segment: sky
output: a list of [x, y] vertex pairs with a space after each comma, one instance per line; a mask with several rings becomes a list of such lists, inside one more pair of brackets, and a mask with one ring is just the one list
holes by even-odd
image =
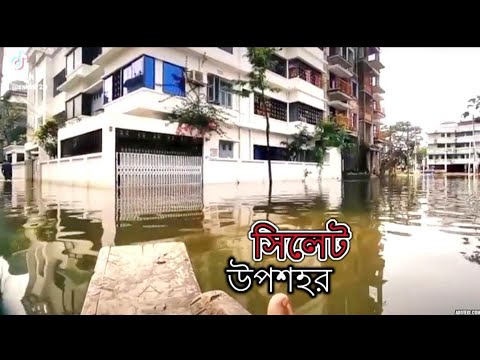
[[22, 80], [26, 82], [28, 78], [28, 71], [27, 66], [25, 60], [25, 65], [18, 70], [13, 64], [13, 59], [18, 57], [21, 50], [24, 54], [28, 48], [26, 47], [5, 47], [4, 50], [3, 73], [1, 88], [1, 94], [8, 90], [8, 86], [11, 81], [18, 80]]
[[[383, 104], [386, 114], [384, 121], [386, 125], [401, 121], [409, 121], [413, 124], [421, 127], [425, 132], [433, 130], [442, 122], [461, 120], [461, 115], [466, 109], [468, 99], [480, 94], [480, 48], [394, 48], [382, 47], [380, 58], [385, 67], [381, 72], [380, 84], [385, 91]], [[2, 86], [1, 93], [7, 90], [9, 82], [15, 80], [22, 80], [27, 81], [27, 67], [25, 66], [20, 70], [16, 70], [13, 64], [13, 59], [21, 49], [25, 52], [27, 48], [5, 48], [4, 63]]]

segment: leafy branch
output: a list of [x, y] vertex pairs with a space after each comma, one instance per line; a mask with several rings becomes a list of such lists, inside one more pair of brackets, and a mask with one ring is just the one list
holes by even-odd
[[[221, 136], [225, 136], [226, 134], [222, 127], [229, 127], [226, 112], [218, 106], [207, 101], [206, 96], [201, 90], [205, 85], [191, 80], [188, 76], [190, 71], [188, 68], [188, 56], [187, 58], [182, 76], [185, 81], [186, 89], [185, 95], [180, 104], [175, 106], [173, 110], [168, 116], [169, 123], [177, 125], [176, 135], [188, 135], [200, 138], [210, 139], [213, 133], [215, 133]], [[164, 102], [172, 98], [179, 97], [172, 94], [159, 102]], [[207, 60], [204, 54], [201, 65]], [[166, 84], [158, 84], [163, 87]], [[170, 84], [175, 86], [178, 84]]]

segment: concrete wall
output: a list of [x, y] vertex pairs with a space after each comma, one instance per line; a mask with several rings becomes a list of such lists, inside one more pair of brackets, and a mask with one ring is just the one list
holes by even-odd
[[12, 180], [25, 180], [25, 164], [24, 162], [20, 162], [18, 163], [12, 164]]
[[107, 177], [108, 173], [102, 171], [104, 164], [104, 160], [101, 153], [99, 154], [92, 154], [85, 156], [79, 156], [40, 162], [40, 175], [43, 182], [47, 182], [90, 187], [108, 188], [114, 186], [114, 177]]

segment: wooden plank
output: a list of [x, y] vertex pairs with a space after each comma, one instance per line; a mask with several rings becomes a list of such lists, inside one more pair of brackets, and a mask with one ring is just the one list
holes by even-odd
[[95, 315], [97, 310], [98, 303], [102, 287], [102, 283], [110, 251], [110, 247], [103, 247], [100, 251], [98, 256], [97, 261], [92, 278], [91, 278], [85, 301], [82, 310], [82, 314], [87, 315]]
[[191, 304], [192, 312], [195, 315], [251, 315], [248, 311], [241, 306], [238, 302], [223, 291], [214, 290], [201, 294], [194, 299]]
[[99, 259], [88, 290], [82, 314], [110, 315], [175, 314], [192, 314], [190, 304], [194, 298], [200, 295], [200, 289], [184, 244], [180, 242], [170, 242], [166, 243], [154, 243], [103, 248], [100, 253]]

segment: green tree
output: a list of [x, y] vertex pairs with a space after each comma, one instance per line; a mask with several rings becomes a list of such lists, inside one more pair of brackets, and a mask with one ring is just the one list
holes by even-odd
[[[205, 94], [200, 90], [204, 86], [195, 82], [188, 77], [189, 70], [188, 65], [188, 59], [186, 59], [184, 76], [187, 80], [188, 87], [185, 96], [182, 100], [181, 104], [175, 106], [175, 107], [168, 117], [169, 122], [177, 125], [177, 135], [187, 135], [208, 140], [214, 132], [221, 136], [226, 134], [223, 128], [229, 126], [227, 123], [227, 115], [222, 108], [212, 103], [207, 102]], [[175, 97], [175, 95], [171, 95], [160, 102], [163, 102]], [[202, 67], [206, 59], [205, 54], [202, 60]]]
[[423, 147], [417, 147], [416, 155], [417, 159], [417, 164], [420, 165], [422, 164], [424, 160], [427, 156], [427, 147], [421, 146]]
[[291, 136], [289, 141], [282, 142], [283, 145], [286, 145], [290, 156], [290, 159], [294, 161], [308, 161], [308, 151], [313, 152], [313, 159], [319, 167], [323, 166], [328, 148], [339, 148], [342, 154], [352, 150], [354, 146], [353, 140], [345, 127], [337, 122], [334, 117], [329, 117], [325, 119], [319, 119], [313, 131], [309, 131], [307, 125], [297, 126], [299, 131]]
[[[468, 100], [467, 111], [465, 111], [462, 115], [465, 119], [471, 115], [472, 117], [472, 131], [475, 136], [476, 129], [475, 131], [474, 111], [478, 111], [480, 107], [480, 95], [475, 97]], [[474, 173], [478, 172], [477, 171], [477, 152], [475, 144], [476, 143], [474, 140], [473, 144], [474, 150], [474, 155], [473, 159], [474, 163]]]
[[50, 158], [56, 158], [58, 149], [58, 130], [64, 126], [66, 120], [64, 116], [62, 117], [56, 117], [48, 118], [45, 122], [37, 131], [34, 136], [39, 145], [43, 148]]
[[13, 144], [14, 142], [20, 145], [24, 144], [26, 140], [26, 105], [22, 103], [11, 102], [6, 99], [2, 98], [0, 100], [0, 137], [3, 147]]
[[270, 154], [270, 121], [269, 117], [270, 109], [270, 103], [268, 98], [265, 93], [268, 91], [277, 92], [278, 90], [268, 84], [266, 73], [268, 69], [272, 69], [276, 64], [275, 55], [280, 48], [270, 47], [247, 47], [247, 53], [246, 55], [252, 68], [248, 75], [248, 81], [238, 81], [235, 83], [238, 88], [235, 92], [243, 96], [248, 97], [253, 93], [258, 99], [261, 111], [265, 117], [266, 123], [266, 130], [267, 156], [269, 183], [269, 198], [271, 198], [272, 182], [271, 157]]
[[409, 169], [415, 150], [422, 138], [421, 134], [422, 130], [419, 126], [413, 126], [409, 121], [400, 121], [391, 126], [384, 128], [383, 131], [384, 137], [387, 143], [381, 156], [381, 169], [382, 173], [388, 171], [390, 175], [394, 174], [397, 167], [402, 166]]

